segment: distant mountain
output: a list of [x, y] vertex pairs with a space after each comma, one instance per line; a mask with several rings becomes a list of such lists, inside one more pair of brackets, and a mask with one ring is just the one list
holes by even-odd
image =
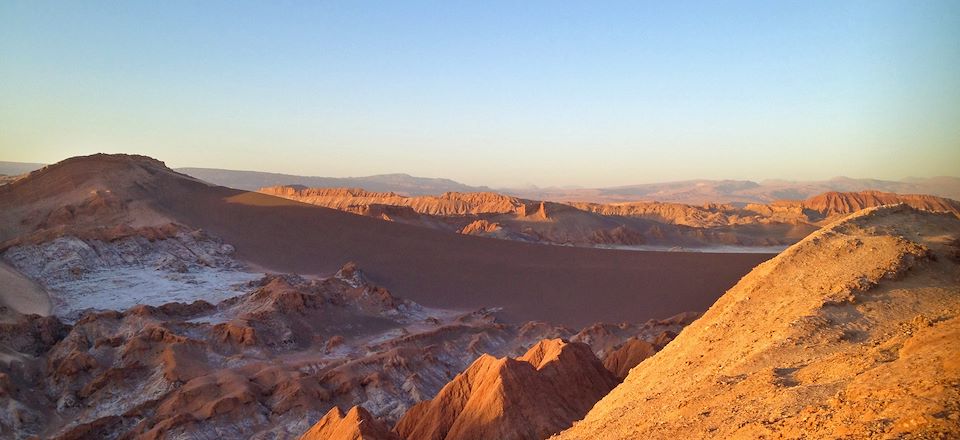
[[43, 167], [45, 164], [32, 163], [10, 162], [0, 161], [0, 186], [16, 180], [20, 176], [29, 172]]
[[[926, 194], [960, 200], [960, 177], [939, 176], [929, 178], [909, 177], [898, 181], [862, 178], [837, 177], [821, 181], [766, 180], [759, 182], [744, 180], [709, 180], [703, 179], [597, 188], [557, 187], [540, 188], [535, 186], [497, 189], [502, 194], [528, 199], [561, 202], [584, 202], [607, 203], [635, 201], [655, 201], [693, 204], [716, 203], [768, 203], [780, 200], [802, 200], [827, 192], [857, 192], [870, 190], [903, 194]], [[271, 186], [298, 185], [313, 188], [360, 188], [375, 192], [392, 192], [408, 196], [439, 195], [446, 192], [492, 192], [488, 186], [470, 186], [450, 179], [417, 177], [402, 173], [343, 178], [293, 175], [267, 172], [185, 167], [174, 170], [217, 185], [252, 191]], [[41, 168], [43, 164], [0, 161], [0, 175], [14, 176]], [[0, 184], [13, 180], [0, 178]]]
[[587, 189], [535, 188], [501, 189], [502, 193], [525, 198], [556, 201], [577, 201], [605, 203], [636, 201], [655, 201], [693, 204], [716, 203], [768, 203], [779, 200], [802, 200], [826, 192], [857, 192], [870, 190], [903, 194], [926, 194], [960, 200], [960, 177], [941, 176], [929, 178], [910, 178], [899, 181], [837, 177], [829, 180], [800, 182], [796, 181], [772, 180], [757, 182], [742, 180], [694, 180]]
[[0, 175], [17, 175], [26, 173], [43, 167], [45, 164], [0, 161]]
[[301, 185], [309, 187], [339, 187], [362, 188], [372, 191], [393, 192], [413, 196], [438, 194], [451, 191], [464, 192], [488, 191], [490, 188], [469, 186], [449, 179], [416, 177], [406, 174], [388, 174], [359, 177], [336, 178], [330, 177], [302, 176], [254, 171], [242, 171], [206, 168], [176, 168], [180, 172], [218, 185], [245, 190], [256, 190], [263, 187], [286, 185]]

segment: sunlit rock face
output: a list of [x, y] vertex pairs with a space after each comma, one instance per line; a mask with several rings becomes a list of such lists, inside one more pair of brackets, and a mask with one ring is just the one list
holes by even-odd
[[397, 424], [395, 431], [404, 439], [445, 439], [454, 440], [483, 438], [516, 439], [544, 438], [567, 427], [574, 421], [582, 417], [591, 406], [617, 384], [615, 376], [605, 368], [586, 344], [565, 342], [559, 339], [542, 340], [519, 358], [497, 358], [487, 355], [482, 356], [444, 387], [434, 399], [419, 404], [410, 409]]
[[960, 344], [960, 221], [951, 213], [934, 213], [901, 205], [865, 209], [828, 226], [753, 270], [661, 351], [632, 369], [623, 383], [593, 407], [589, 414], [558, 439], [632, 438], [953, 438], [960, 435], [956, 402], [960, 401], [960, 366], [957, 362]]

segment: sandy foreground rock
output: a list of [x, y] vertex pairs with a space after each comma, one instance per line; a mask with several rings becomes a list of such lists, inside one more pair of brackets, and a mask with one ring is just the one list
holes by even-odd
[[570, 429], [558, 435], [557, 439], [692, 438], [955, 438], [960, 437], [960, 221], [953, 215], [925, 212], [900, 205], [868, 209], [824, 228], [751, 272], [663, 350], [633, 369], [625, 380]]

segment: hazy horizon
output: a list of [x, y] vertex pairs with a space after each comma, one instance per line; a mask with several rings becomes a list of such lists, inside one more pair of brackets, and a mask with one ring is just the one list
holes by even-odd
[[[675, 183], [695, 181], [750, 181], [758, 183], [784, 182], [791, 183], [821, 182], [839, 179], [868, 180], [879, 180], [897, 182], [906, 182], [912, 179], [932, 179], [939, 178], [960, 179], [958, 175], [918, 176], [904, 176], [900, 178], [883, 179], [867, 176], [847, 176], [841, 175], [815, 180], [804, 180], [777, 178], [758, 179], [740, 178], [719, 178], [715, 179], [699, 178], [676, 180], [637, 181], [620, 185], [599, 186], [569, 185], [538, 185], [534, 182], [510, 186], [500, 186], [487, 184], [482, 182], [474, 183], [464, 182], [445, 176], [423, 176], [402, 171], [374, 174], [342, 175], [298, 174], [261, 169], [232, 169], [215, 166], [182, 166], [174, 164], [164, 163], [172, 169], [206, 169], [227, 171], [248, 172], [288, 175], [307, 177], [347, 178], [361, 178], [388, 175], [405, 175], [417, 178], [424, 178], [447, 179], [462, 184], [478, 187], [488, 187], [492, 189], [522, 189], [527, 188], [550, 189], [580, 189], [613, 188], [620, 186]], [[52, 163], [10, 161], [0, 156], [0, 163], [5, 163], [48, 165]], [[137, 153], [104, 153], [108, 154], [139, 154]]]
[[955, 175], [960, 152], [960, 2], [878, 2], [732, 3], [701, 2], [573, 4], [539, 3], [266, 4], [202, 2], [135, 3], [3, 2], [0, 10], [0, 158], [12, 161], [51, 163], [72, 156], [105, 151], [150, 155], [176, 167], [202, 167], [338, 177], [396, 173], [447, 178], [475, 186], [601, 187], [697, 179], [814, 181], [843, 176], [885, 179]]

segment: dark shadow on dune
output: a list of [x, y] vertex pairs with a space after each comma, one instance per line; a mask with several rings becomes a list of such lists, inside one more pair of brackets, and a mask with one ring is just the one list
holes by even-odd
[[331, 274], [347, 261], [357, 262], [374, 281], [387, 287], [395, 294], [434, 307], [459, 308], [503, 307], [508, 320], [547, 320], [578, 327], [596, 321], [642, 321], [690, 310], [703, 310], [748, 271], [771, 255], [648, 252], [636, 252], [541, 245], [454, 234], [364, 217], [251, 192], [208, 186], [192, 180], [180, 180], [155, 192], [159, 208], [185, 224], [208, 230], [236, 246], [238, 258], [274, 270], [310, 274]]

